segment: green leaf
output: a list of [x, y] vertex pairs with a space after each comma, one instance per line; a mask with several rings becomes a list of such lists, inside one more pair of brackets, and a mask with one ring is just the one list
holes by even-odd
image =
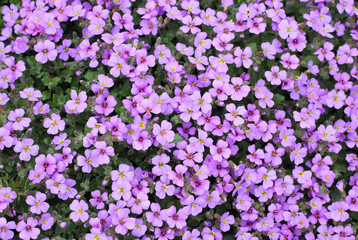
[[252, 55], [255, 56], [257, 52], [257, 44], [254, 42], [247, 45], [247, 46], [251, 48], [252, 51]]
[[176, 134], [174, 139], [173, 143], [177, 143], [185, 139], [179, 134]]
[[273, 101], [276, 103], [274, 104], [279, 104], [283, 102], [285, 99], [285, 97], [279, 94], [274, 94]]

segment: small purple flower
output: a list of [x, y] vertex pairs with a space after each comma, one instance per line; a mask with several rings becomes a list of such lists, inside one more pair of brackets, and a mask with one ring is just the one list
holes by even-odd
[[32, 217], [29, 217], [26, 222], [23, 220], [19, 222], [16, 228], [16, 230], [20, 233], [19, 236], [21, 239], [26, 240], [33, 239], [37, 239], [38, 235], [40, 234], [40, 230], [37, 228], [35, 227], [38, 225], [38, 221]]
[[153, 225], [153, 226], [157, 227], [161, 227], [163, 224], [163, 218], [164, 218], [159, 204], [157, 203], [151, 203], [151, 207], [149, 208], [152, 210], [145, 213], [147, 221]]
[[16, 227], [16, 223], [13, 221], [7, 221], [6, 218], [2, 217], [0, 219], [0, 238], [5, 240], [12, 239], [13, 239], [14, 234], [12, 230], [11, 232], [11, 229], [15, 229]]
[[10, 131], [7, 129], [3, 127], [1, 127], [0, 130], [0, 150], [3, 150], [5, 146], [6, 147], [8, 148], [11, 147], [14, 141], [14, 140], [10, 135]]
[[105, 100], [103, 95], [101, 95], [96, 98], [96, 103], [99, 104], [94, 107], [94, 108], [96, 112], [100, 114], [104, 114], [106, 116], [110, 114], [110, 113], [114, 111], [114, 107], [116, 106], [117, 102], [113, 96], [111, 95], [108, 96], [106, 100]]
[[50, 109], [49, 104], [43, 104], [42, 100], [41, 102], [40, 100], [39, 103], [38, 101], [34, 107], [33, 106], [33, 111], [35, 115], [42, 114], [46, 114], [50, 112]]
[[58, 136], [55, 136], [52, 141], [53, 144], [56, 145], [55, 150], [58, 150], [62, 148], [63, 147], [68, 147], [71, 142], [71, 140], [67, 139], [67, 133], [62, 133]]
[[52, 42], [48, 40], [43, 41], [45, 42], [39, 42], [34, 46], [34, 50], [39, 53], [35, 56], [36, 61], [37, 61], [44, 64], [44, 62], [45, 64], [48, 60], [53, 61], [56, 59], [57, 55], [57, 51], [55, 47], [55, 43]]
[[31, 119], [29, 118], [23, 118], [25, 111], [24, 110], [20, 108], [21, 109], [15, 109], [14, 111], [10, 111], [9, 116], [8, 114], [8, 119], [9, 121], [13, 121], [13, 125], [12, 126], [14, 130], [18, 130], [21, 131], [25, 128], [23, 127], [27, 127], [30, 125]]
[[297, 37], [298, 31], [298, 25], [296, 21], [294, 20], [289, 21], [285, 19], [281, 21], [278, 26], [279, 30], [279, 34], [282, 39], [285, 39], [289, 37], [294, 39], [295, 38]]
[[25, 161], [29, 161], [31, 158], [31, 156], [35, 156], [37, 155], [39, 150], [39, 146], [37, 145], [33, 145], [34, 141], [35, 140], [26, 138], [21, 141], [17, 141], [16, 146], [15, 144], [14, 151], [16, 152], [20, 152], [19, 159]]
[[220, 229], [224, 232], [226, 232], [230, 230], [230, 226], [232, 223], [233, 225], [235, 221], [234, 216], [230, 215], [229, 216], [229, 212], [227, 212], [223, 214], [221, 218]]
[[229, 159], [231, 152], [230, 148], [228, 148], [228, 143], [220, 139], [219, 139], [215, 147], [215, 145], [210, 146], [210, 153], [212, 154], [213, 160], [220, 162], [224, 160], [222, 159]]
[[39, 222], [39, 225], [41, 225], [41, 229], [45, 231], [51, 229], [51, 227], [52, 227], [54, 223], [54, 219], [51, 215], [50, 213], [44, 213], [44, 215], [43, 213]]
[[185, 209], [179, 209], [177, 212], [175, 206], [172, 206], [165, 210], [164, 211], [163, 215], [164, 213], [166, 221], [170, 228], [174, 228], [175, 226], [179, 229], [184, 228], [182, 227], [186, 226], [186, 220], [188, 216], [184, 210]]
[[78, 95], [77, 92], [75, 90], [71, 90], [71, 100], [67, 101], [66, 104], [71, 111], [76, 114], [78, 113], [82, 113], [87, 107], [87, 102], [86, 104], [87, 96], [85, 91], [81, 91]]
[[108, 200], [108, 193], [106, 193], [106, 192], [101, 195], [100, 191], [98, 190], [96, 190], [90, 193], [93, 198], [89, 200], [89, 201], [93, 207], [96, 207], [96, 209], [100, 209], [104, 207], [104, 202]]
[[18, 92], [20, 93], [20, 97], [26, 99], [28, 99], [30, 101], [36, 101], [40, 100], [37, 98], [41, 98], [42, 96], [41, 92], [38, 90], [34, 90], [34, 88], [28, 88], [24, 89], [25, 90]]
[[332, 219], [337, 222], [340, 221], [344, 222], [345, 221], [349, 218], [349, 214], [345, 211], [349, 209], [349, 204], [343, 201], [340, 202], [333, 202], [333, 204], [329, 206], [328, 207], [329, 213], [328, 211], [325, 215], [329, 218]]
[[239, 47], [238, 46], [235, 50], [234, 54], [236, 57], [234, 60], [235, 63], [237, 67], [241, 67], [242, 65], [246, 68], [250, 68], [253, 62], [252, 61], [250, 58], [252, 55], [252, 51], [250, 47], [246, 47], [244, 50], [244, 51]]
[[7, 94], [5, 93], [0, 93], [0, 105], [4, 106], [10, 99], [9, 98]]
[[59, 132], [57, 131], [63, 131], [65, 128], [65, 121], [61, 119], [61, 117], [59, 114], [53, 113], [51, 114], [51, 118], [46, 118], [44, 121], [43, 126], [46, 128], [48, 128], [47, 133], [50, 134], [55, 135]]
[[97, 141], [95, 144], [96, 149], [93, 150], [91, 156], [91, 157], [95, 159], [96, 158], [99, 164], [107, 164], [111, 161], [110, 160], [109, 156], [114, 156], [114, 148], [110, 146], [107, 146], [106, 142], [104, 141]]
[[175, 135], [174, 131], [170, 130], [172, 129], [172, 124], [169, 122], [165, 120], [161, 122], [161, 126], [157, 124], [154, 124], [153, 129], [153, 133], [156, 137], [156, 140], [162, 145], [164, 145], [173, 141], [175, 136]]
[[40, 192], [36, 192], [36, 197], [29, 195], [26, 200], [26, 203], [31, 206], [30, 209], [31, 212], [36, 214], [40, 214], [42, 212], [46, 213], [50, 206], [49, 204], [45, 202], [46, 198], [46, 195]]
[[72, 220], [72, 221], [76, 222], [80, 219], [83, 223], [84, 222], [89, 218], [89, 214], [87, 212], [88, 208], [88, 204], [83, 200], [79, 201], [76, 199], [70, 204], [69, 208], [73, 211], [70, 215], [70, 217]]

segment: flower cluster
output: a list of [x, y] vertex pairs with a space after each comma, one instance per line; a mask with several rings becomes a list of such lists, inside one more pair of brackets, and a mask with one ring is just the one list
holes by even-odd
[[358, 5], [352, 0], [316, 0], [312, 1], [258, 0], [253, 2], [226, 0], [217, 1], [177, 0], [98, 0], [94, 1], [64, 0], [23, 0], [19, 5], [11, 4], [2, 8], [3, 23], [0, 42], [0, 239], [111, 239], [181, 239], [186, 240], [257, 239], [341, 239], [352, 240], [357, 233], [358, 191], [358, 84], [357, 58], [358, 54]]

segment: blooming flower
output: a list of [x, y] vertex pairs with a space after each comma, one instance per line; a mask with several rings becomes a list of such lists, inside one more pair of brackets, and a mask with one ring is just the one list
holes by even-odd
[[18, 130], [21, 131], [26, 127], [28, 127], [31, 121], [31, 119], [29, 118], [23, 118], [25, 111], [24, 110], [20, 108], [21, 109], [15, 109], [14, 111], [10, 111], [9, 116], [8, 114], [8, 119], [9, 121], [13, 121], [13, 125], [12, 126], [14, 130]]
[[30, 209], [31, 212], [36, 214], [40, 214], [42, 212], [46, 213], [50, 206], [48, 203], [44, 202], [46, 199], [46, 195], [40, 192], [36, 192], [36, 193], [35, 197], [31, 196], [31, 195], [27, 197], [26, 202], [27, 204], [31, 206]]
[[20, 152], [19, 159], [25, 161], [29, 161], [31, 158], [31, 156], [35, 156], [38, 154], [39, 150], [39, 146], [37, 145], [33, 145], [34, 141], [33, 139], [26, 138], [21, 141], [17, 141], [15, 146], [14, 149], [15, 152]]
[[45, 42], [39, 42], [34, 46], [34, 50], [39, 53], [35, 56], [36, 61], [37, 61], [44, 64], [44, 62], [45, 64], [48, 60], [53, 61], [56, 59], [57, 55], [57, 51], [55, 48], [55, 43], [52, 42], [48, 40], [43, 41]]
[[79, 221], [80, 219], [83, 223], [84, 222], [89, 218], [88, 212], [87, 214], [88, 207], [87, 203], [83, 200], [79, 201], [76, 199], [74, 200], [73, 200], [69, 207], [73, 212], [70, 214], [70, 218], [75, 222]]
[[230, 225], [233, 224], [234, 224], [235, 220], [234, 221], [234, 216], [230, 215], [229, 216], [229, 212], [227, 212], [223, 214], [221, 218], [220, 229], [224, 232], [226, 232], [230, 230]]
[[51, 114], [51, 118], [45, 118], [43, 125], [46, 128], [48, 128], [47, 133], [50, 134], [55, 135], [59, 132], [57, 131], [63, 131], [65, 128], [65, 121], [61, 119], [61, 117], [59, 114], [53, 113]]
[[29, 217], [26, 222], [23, 220], [18, 223], [16, 229], [20, 234], [19, 235], [20, 238], [26, 240], [33, 239], [37, 239], [38, 235], [40, 234], [40, 230], [37, 228], [35, 227], [38, 225], [38, 221], [32, 217]]

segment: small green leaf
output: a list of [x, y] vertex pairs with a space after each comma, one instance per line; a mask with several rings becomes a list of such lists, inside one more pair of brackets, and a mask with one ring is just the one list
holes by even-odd
[[277, 104], [278, 104], [282, 103], [285, 99], [285, 97], [279, 94], [274, 94], [273, 101]]
[[176, 134], [174, 139], [173, 143], [177, 143], [185, 139], [179, 134]]

